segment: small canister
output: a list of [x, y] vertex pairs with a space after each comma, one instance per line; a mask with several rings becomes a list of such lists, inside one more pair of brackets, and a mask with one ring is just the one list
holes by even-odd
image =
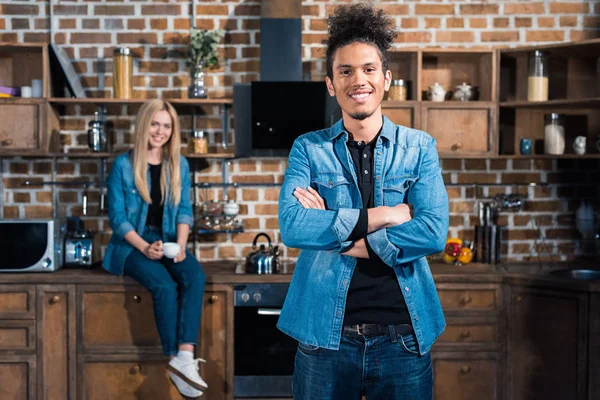
[[133, 64], [133, 58], [129, 48], [117, 48], [114, 50], [113, 69], [113, 98], [128, 99], [132, 97], [132, 86]]
[[403, 79], [397, 79], [392, 81], [388, 93], [388, 101], [407, 101], [407, 82]]
[[204, 154], [208, 152], [208, 140], [204, 131], [200, 130], [194, 130], [192, 133], [190, 151], [192, 153], [200, 154]]

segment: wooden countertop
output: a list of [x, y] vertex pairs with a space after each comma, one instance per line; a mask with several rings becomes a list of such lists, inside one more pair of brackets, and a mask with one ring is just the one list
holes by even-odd
[[[579, 268], [598, 269], [598, 265], [594, 263], [546, 263], [542, 264], [526, 263], [501, 264], [497, 266], [476, 263], [460, 266], [432, 263], [430, 267], [436, 283], [504, 283], [541, 286], [556, 289], [565, 289], [577, 291], [600, 292], [600, 281], [586, 281], [560, 278], [548, 274], [550, 270], [569, 268]], [[137, 284], [134, 280], [127, 277], [111, 275], [99, 267], [89, 269], [79, 268], [65, 268], [53, 273], [0, 273], [0, 284], [7, 283], [21, 284], [42, 283], [53, 284]], [[274, 283], [286, 283], [291, 281], [293, 264], [283, 263], [283, 273], [269, 275], [243, 274], [243, 263], [235, 261], [223, 261], [221, 262], [207, 262], [202, 264], [207, 275], [207, 283], [212, 284]]]

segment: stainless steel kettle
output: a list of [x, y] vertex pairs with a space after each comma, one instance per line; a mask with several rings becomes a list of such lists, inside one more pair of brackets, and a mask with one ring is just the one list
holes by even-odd
[[[279, 246], [273, 246], [271, 239], [266, 233], [258, 233], [254, 239], [252, 248], [254, 251], [249, 254], [246, 259], [245, 270], [248, 273], [263, 274], [268, 274], [279, 273], [280, 269], [278, 260], [279, 252]], [[268, 250], [262, 243], [257, 251], [257, 241], [262, 236], [268, 240]]]

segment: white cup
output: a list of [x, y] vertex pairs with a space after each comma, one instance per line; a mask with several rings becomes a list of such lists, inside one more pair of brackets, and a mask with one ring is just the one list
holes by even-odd
[[24, 98], [31, 98], [32, 96], [32, 87], [30, 86], [22, 86], [21, 89], [21, 97]]
[[178, 243], [172, 242], [165, 242], [167, 243], [163, 243], [164, 256], [168, 258], [174, 258], [178, 255], [180, 250], [180, 246]]
[[32, 97], [36, 98], [40, 98], [43, 97], [43, 80], [39, 79], [33, 79], [32, 82]]

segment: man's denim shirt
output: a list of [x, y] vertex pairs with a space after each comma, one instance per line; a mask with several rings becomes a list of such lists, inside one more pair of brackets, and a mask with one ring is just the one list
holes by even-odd
[[[144, 233], [149, 206], [143, 199], [136, 188], [132, 162], [132, 151], [117, 156], [114, 162], [107, 183], [108, 195], [109, 223], [113, 232], [103, 260], [103, 267], [111, 273], [122, 275], [126, 258], [134, 247], [123, 238], [129, 231], [136, 231], [140, 236]], [[193, 225], [193, 217], [190, 196], [190, 186], [191, 188], [189, 165], [185, 157], [181, 156], [180, 161], [181, 187], [181, 199], [178, 206], [173, 205], [170, 195], [170, 190], [166, 190], [166, 197], [163, 210], [162, 236], [163, 242], [172, 242], [177, 240], [177, 224]], [[151, 190], [151, 182], [150, 173], [148, 167], [147, 177], [149, 193]], [[170, 187], [170, 177], [167, 170], [167, 187]], [[168, 166], [163, 162], [163, 169]]]
[[[357, 223], [362, 205], [355, 169], [347, 147], [348, 135], [341, 120], [331, 128], [304, 134], [295, 141], [289, 157], [289, 164], [279, 198], [279, 222], [283, 244], [289, 247], [302, 249], [295, 268], [291, 284], [278, 323], [278, 329], [305, 344], [335, 350], [339, 349], [347, 293], [356, 263], [356, 258], [339, 254], [351, 243], [347, 239]], [[411, 203], [414, 207], [414, 218], [406, 223], [367, 234], [367, 239], [374, 252], [388, 265], [394, 269], [409, 311], [421, 354], [426, 354], [445, 327], [445, 321], [431, 272], [425, 256], [442, 251], [447, 237], [449, 215], [447, 194], [441, 174], [435, 140], [424, 132], [396, 125], [383, 116], [383, 128], [377, 140], [374, 156], [374, 190], [376, 206], [392, 206], [402, 203]], [[309, 186], [316, 188], [325, 201], [327, 210], [305, 209], [293, 195], [295, 187], [305, 188]]]

